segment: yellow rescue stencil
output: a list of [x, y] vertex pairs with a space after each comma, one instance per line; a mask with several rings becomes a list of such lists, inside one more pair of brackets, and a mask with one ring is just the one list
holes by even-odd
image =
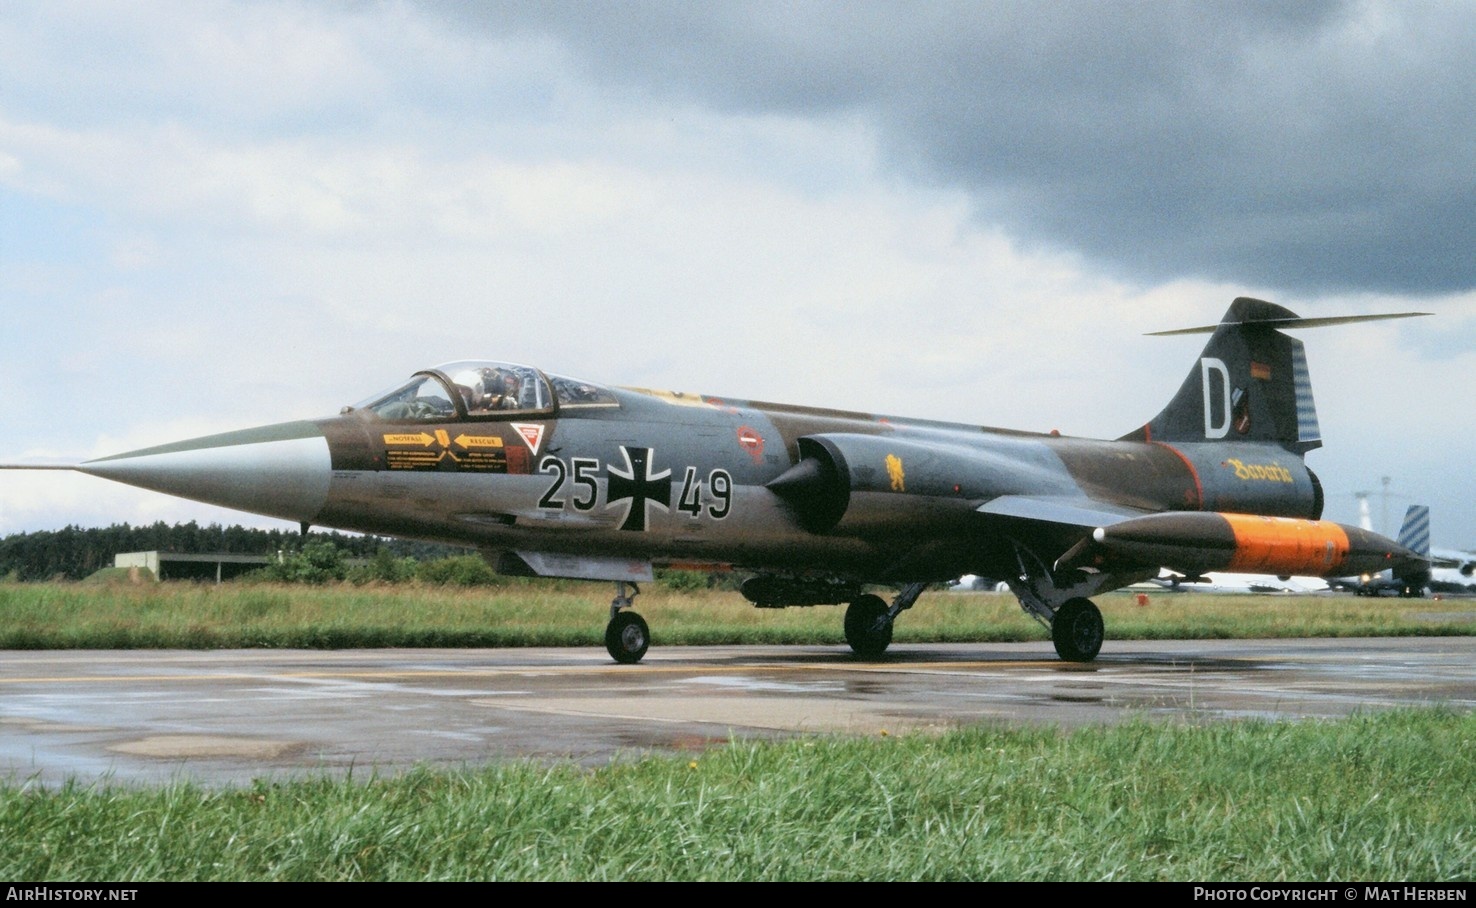
[[413, 445], [428, 446], [437, 439], [432, 436], [423, 432], [414, 434], [383, 434], [383, 442], [388, 445]]
[[455, 443], [464, 448], [503, 447], [503, 439], [498, 436], [471, 436], [462, 434], [455, 437]]

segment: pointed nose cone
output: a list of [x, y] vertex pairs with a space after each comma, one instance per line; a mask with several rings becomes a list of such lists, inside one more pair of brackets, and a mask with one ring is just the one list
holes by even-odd
[[138, 487], [234, 509], [300, 522], [312, 522], [324, 507], [331, 478], [330, 446], [317, 424], [305, 420], [204, 437], [88, 461], [75, 468], [81, 472]]

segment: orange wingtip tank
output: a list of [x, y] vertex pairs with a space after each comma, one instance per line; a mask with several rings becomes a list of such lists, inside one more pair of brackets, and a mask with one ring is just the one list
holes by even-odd
[[1091, 537], [1061, 557], [1057, 567], [1110, 569], [1150, 565], [1192, 572], [1213, 571], [1312, 576], [1341, 576], [1380, 571], [1419, 557], [1394, 541], [1365, 530], [1321, 520], [1205, 512], [1171, 512], [1134, 518], [1095, 530]]

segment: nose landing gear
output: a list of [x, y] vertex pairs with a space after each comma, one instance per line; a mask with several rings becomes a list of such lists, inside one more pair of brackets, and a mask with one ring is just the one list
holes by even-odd
[[[643, 658], [650, 645], [650, 632], [646, 622], [639, 614], [629, 610], [639, 590], [634, 582], [616, 581], [616, 596], [611, 605], [610, 619], [605, 632], [605, 645], [612, 658], [619, 664], [636, 664]], [[627, 596], [627, 585], [631, 589]]]

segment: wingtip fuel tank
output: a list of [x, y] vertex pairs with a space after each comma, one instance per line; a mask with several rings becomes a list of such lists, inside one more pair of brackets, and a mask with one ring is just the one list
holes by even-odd
[[1395, 541], [1366, 530], [1329, 521], [1216, 512], [1170, 512], [1137, 517], [1097, 528], [1057, 560], [1057, 569], [1091, 568], [1095, 570], [1118, 569], [1131, 564], [1158, 565], [1189, 573], [1220, 572], [1335, 577], [1411, 567], [1424, 562], [1418, 554]]

